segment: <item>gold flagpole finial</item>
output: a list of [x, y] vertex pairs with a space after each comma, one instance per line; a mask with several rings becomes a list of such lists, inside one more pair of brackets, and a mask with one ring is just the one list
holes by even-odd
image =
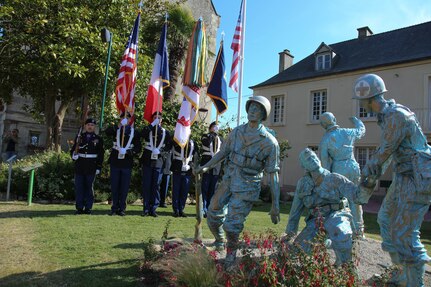
[[139, 4], [138, 5], [140, 14], [142, 12], [143, 4], [143, 0], [141, 0]]

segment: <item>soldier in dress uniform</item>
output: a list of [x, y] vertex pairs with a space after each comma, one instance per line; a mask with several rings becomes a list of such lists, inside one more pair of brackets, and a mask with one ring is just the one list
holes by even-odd
[[192, 172], [192, 167], [193, 157], [197, 152], [197, 150], [193, 140], [190, 139], [185, 147], [181, 147], [175, 142], [173, 143], [172, 154], [172, 159], [171, 170], [173, 173], [173, 186], [172, 197], [173, 217], [186, 217], [183, 211], [186, 203], [188, 193], [190, 188]]
[[[219, 151], [222, 143], [221, 138], [217, 135], [219, 128], [216, 122], [212, 122], [209, 127], [209, 133], [203, 135], [201, 139], [201, 145], [202, 143], [201, 152], [202, 150], [200, 165], [203, 165], [210, 161], [215, 154]], [[221, 162], [213, 168], [204, 173], [202, 177], [201, 190], [203, 202], [203, 212], [205, 219], [207, 216], [207, 211], [210, 204], [211, 199], [215, 191], [216, 186], [219, 176], [221, 168]]]
[[156, 210], [160, 202], [160, 198], [159, 189], [162, 176], [163, 160], [161, 153], [170, 150], [172, 147], [172, 142], [170, 133], [161, 126], [162, 118], [161, 112], [152, 114], [153, 122], [142, 130], [142, 137], [144, 141], [144, 149], [140, 159], [142, 170], [142, 187], [144, 203], [142, 216], [149, 216], [158, 217]]
[[123, 113], [121, 116], [122, 119], [119, 125], [114, 125], [106, 129], [105, 133], [113, 139], [113, 146], [109, 157], [112, 205], [109, 215], [116, 215], [125, 216], [126, 202], [130, 184], [134, 157], [140, 153], [141, 149], [141, 144], [139, 138], [139, 134], [135, 132], [129, 112], [125, 118]]
[[93, 184], [96, 176], [100, 173], [102, 167], [104, 154], [103, 142], [102, 138], [95, 133], [96, 121], [89, 117], [85, 122], [83, 133], [79, 133], [76, 138], [70, 153], [75, 163], [75, 180], [76, 210], [75, 214], [91, 214], [94, 198]]
[[171, 171], [171, 151], [167, 151], [162, 153], [162, 157], [164, 162], [163, 165], [162, 173], [163, 173], [161, 182], [160, 187], [160, 203], [159, 207], [165, 208], [167, 207], [166, 203], [166, 199], [168, 192], [169, 189], [172, 172]]

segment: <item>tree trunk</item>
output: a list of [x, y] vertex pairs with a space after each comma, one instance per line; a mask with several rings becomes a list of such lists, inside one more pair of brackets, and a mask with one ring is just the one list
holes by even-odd
[[44, 110], [45, 118], [46, 131], [47, 131], [45, 143], [45, 147], [48, 151], [52, 149], [53, 137], [53, 126], [55, 115], [55, 107], [56, 93], [53, 91], [49, 91], [45, 96]]
[[54, 149], [57, 153], [61, 151], [61, 145], [62, 127], [65, 115], [67, 110], [69, 106], [69, 102], [62, 101], [58, 110], [54, 118], [53, 128], [54, 136]]
[[181, 38], [175, 38], [176, 46], [171, 48], [169, 52], [170, 52], [169, 70], [170, 72], [170, 87], [166, 91], [164, 99], [168, 101], [172, 101], [175, 95], [177, 82], [180, 72], [179, 67], [181, 67], [183, 62], [187, 47], [187, 43], [179, 39]]
[[176, 90], [176, 86], [178, 79], [178, 69], [175, 67], [170, 67], [170, 86], [166, 89], [166, 93], [164, 95], [164, 100], [170, 101], [174, 98]]

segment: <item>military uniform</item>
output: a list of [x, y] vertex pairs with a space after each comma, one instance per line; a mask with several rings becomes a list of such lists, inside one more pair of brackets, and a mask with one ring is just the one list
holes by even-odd
[[391, 100], [385, 100], [384, 95], [387, 91], [383, 79], [374, 74], [366, 74], [357, 79], [354, 88], [353, 98], [359, 100], [361, 105], [367, 109], [377, 113], [378, 124], [382, 131], [380, 145], [362, 171], [363, 178], [361, 184], [361, 195], [370, 196], [375, 186], [377, 180], [384, 172], [387, 166], [392, 162], [393, 176], [392, 183], [384, 199], [378, 215], [378, 222], [380, 226], [382, 240], [382, 249], [390, 253], [392, 262], [396, 265], [403, 265], [401, 271], [396, 272], [390, 279], [389, 283], [419, 287], [424, 286], [425, 263], [431, 261], [420, 239], [420, 229], [424, 216], [428, 210], [431, 202], [431, 149], [415, 115], [410, 109]]
[[[152, 126], [150, 125], [143, 129], [142, 133], [142, 137], [144, 141], [144, 147], [142, 155], [140, 159], [142, 170], [142, 187], [144, 203], [143, 210], [143, 216], [150, 215], [157, 217], [156, 210], [160, 202], [160, 196], [159, 191], [162, 174], [163, 162], [162, 153], [168, 151], [172, 148], [172, 141], [169, 132], [159, 125]], [[157, 139], [156, 136], [156, 129], [157, 131]], [[160, 153], [155, 152], [156, 150]]]
[[392, 161], [394, 173], [392, 183], [384, 199], [378, 214], [378, 222], [380, 226], [382, 239], [382, 249], [391, 253], [397, 252], [401, 263], [412, 269], [431, 261], [424, 247], [420, 241], [420, 227], [431, 202], [431, 191], [424, 192], [419, 191], [414, 181], [413, 156], [419, 153], [431, 154], [431, 150], [421, 129], [414, 113], [404, 106], [397, 104], [393, 100], [387, 102], [388, 104], [378, 116], [378, 123], [382, 131], [381, 144], [366, 166], [367, 170], [377, 167], [381, 170], [385, 170], [383, 166]]
[[[125, 214], [127, 195], [129, 190], [132, 172], [133, 162], [134, 157], [140, 153], [141, 149], [141, 144], [139, 138], [139, 134], [135, 132], [134, 128], [129, 125], [119, 127], [117, 126], [112, 126], [106, 129], [105, 133], [113, 139], [113, 146], [111, 150], [110, 156], [108, 161], [110, 165], [110, 178], [111, 186], [112, 206], [110, 215], [117, 214], [123, 216]], [[121, 153], [125, 151], [125, 155]], [[124, 134], [124, 141], [123, 138], [123, 132]], [[123, 146], [124, 150], [121, 149]]]
[[356, 199], [358, 187], [342, 175], [336, 174], [323, 169], [321, 174], [324, 178], [320, 185], [316, 185], [311, 176], [307, 174], [299, 180], [296, 189], [293, 202], [289, 214], [289, 218], [285, 233], [290, 237], [296, 235], [300, 218], [303, 212], [307, 211], [306, 222], [306, 226], [295, 239], [295, 243], [301, 246], [305, 252], [311, 253], [311, 243], [318, 233], [320, 225], [318, 220], [321, 220], [324, 226], [328, 236], [331, 241], [331, 246], [334, 250], [336, 255], [336, 265], [346, 263], [352, 260], [353, 230], [355, 230], [353, 218], [349, 206], [349, 202], [354, 202]]
[[[327, 126], [325, 135], [323, 137], [320, 143], [319, 148], [322, 167], [333, 173], [337, 173], [346, 177], [355, 184], [359, 184], [360, 178], [360, 166], [356, 161], [354, 155], [354, 142], [362, 137], [365, 133], [365, 127], [363, 123], [355, 117], [351, 118], [356, 128], [341, 128], [337, 125]], [[359, 236], [363, 236], [364, 227], [362, 206], [357, 204], [356, 204], [355, 209], [356, 212], [352, 214], [354, 218], [356, 230]], [[355, 203], [350, 202], [350, 206], [355, 205]], [[322, 115], [329, 114], [333, 117], [331, 113], [325, 113]]]
[[[203, 174], [202, 178], [201, 187], [201, 191], [202, 195], [204, 216], [206, 216], [207, 211], [212, 197], [215, 191], [216, 185], [219, 178], [221, 167], [221, 162], [215, 168], [211, 169]], [[213, 132], [209, 132], [211, 133], [204, 134], [201, 139], [201, 158], [200, 165], [206, 164], [220, 149], [222, 141], [218, 135]]]
[[173, 182], [172, 201], [172, 205], [175, 218], [179, 216], [185, 217], [183, 212], [186, 202], [190, 187], [191, 182], [192, 170], [192, 166], [193, 157], [197, 151], [194, 142], [190, 139], [185, 148], [181, 148], [175, 141], [172, 149], [172, 159], [171, 170], [173, 174]]
[[97, 170], [99, 174], [102, 167], [104, 155], [103, 141], [101, 137], [93, 133], [85, 132], [75, 139], [75, 143], [70, 152], [72, 157], [74, 156], [76, 145], [79, 142], [78, 154], [75, 154], [76, 159], [75, 162], [75, 185], [76, 205], [77, 213], [89, 213], [90, 215], [94, 200], [94, 196], [93, 185]]
[[171, 155], [171, 151], [167, 152], [162, 153], [162, 157], [164, 162], [163, 165], [162, 173], [163, 173], [161, 182], [160, 187], [160, 207], [167, 207], [166, 203], [166, 199], [168, 192], [172, 173], [170, 169], [171, 169], [171, 160], [172, 162]]
[[226, 233], [227, 239], [227, 248], [231, 250], [237, 250], [238, 238], [243, 229], [246, 216], [250, 213], [254, 202], [258, 200], [261, 188], [261, 180], [263, 176], [263, 171], [269, 173], [275, 173], [279, 171], [279, 146], [277, 141], [273, 135], [262, 125], [255, 129], [248, 130], [248, 124], [244, 124], [234, 129], [229, 135], [226, 141], [223, 143], [219, 152], [221, 156], [225, 158], [224, 168], [223, 183], [219, 185], [211, 201], [208, 211], [208, 225], [216, 240], [215, 244], [219, 246], [224, 246], [224, 236], [222, 227]]

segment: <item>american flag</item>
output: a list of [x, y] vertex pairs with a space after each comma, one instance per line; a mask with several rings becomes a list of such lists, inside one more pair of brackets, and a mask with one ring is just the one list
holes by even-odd
[[140, 17], [140, 12], [135, 21], [133, 29], [129, 37], [124, 54], [123, 55], [115, 90], [116, 98], [116, 104], [117, 110], [120, 114], [125, 113], [125, 111], [129, 112], [131, 116], [131, 119], [134, 119], [135, 99], [135, 89], [137, 70], [137, 62], [138, 40]]
[[232, 43], [230, 48], [234, 51], [233, 58], [231, 69], [231, 75], [229, 85], [235, 92], [238, 92], [239, 86], [239, 65], [241, 46], [243, 41], [242, 36], [243, 38], [243, 1], [241, 1], [240, 12]]

